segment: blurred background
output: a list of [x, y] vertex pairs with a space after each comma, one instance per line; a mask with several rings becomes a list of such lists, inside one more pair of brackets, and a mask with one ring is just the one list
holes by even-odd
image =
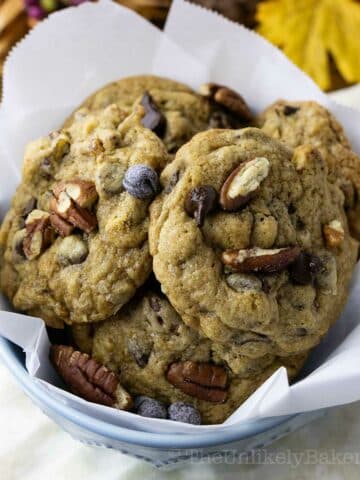
[[[286, 55], [313, 78], [324, 91], [331, 91], [360, 82], [360, 0], [189, 0], [204, 7], [217, 11], [231, 20], [256, 30], [274, 44], [283, 50]], [[0, 76], [7, 55], [13, 46], [35, 25], [56, 11], [71, 6], [75, 6], [90, 0], [0, 0]], [[168, 11], [171, 5], [171, 0], [115, 0], [119, 3], [133, 9], [151, 21], [160, 28], [164, 25]]]

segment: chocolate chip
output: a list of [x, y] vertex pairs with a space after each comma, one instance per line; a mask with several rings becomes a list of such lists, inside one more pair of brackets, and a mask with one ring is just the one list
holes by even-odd
[[296, 208], [291, 202], [290, 205], [288, 207], [288, 213], [291, 215], [295, 213], [296, 212]]
[[185, 209], [188, 214], [194, 218], [195, 218], [197, 226], [201, 227], [203, 225], [206, 215], [215, 209], [216, 205], [217, 205], [218, 195], [216, 191], [212, 186], [208, 185], [202, 185], [204, 186], [197, 187], [190, 191], [187, 197], [185, 204]]
[[167, 419], [167, 410], [164, 404], [157, 400], [144, 396], [139, 396], [135, 398], [134, 404], [137, 414], [146, 417], [152, 418]]
[[296, 112], [301, 108], [288, 105], [285, 105], [283, 111], [284, 115], [286, 116], [290, 116], [296, 113]]
[[315, 275], [319, 273], [323, 268], [323, 264], [321, 260], [317, 256], [313, 255], [310, 255], [309, 267], [312, 274]]
[[201, 425], [201, 416], [198, 410], [194, 407], [192, 405], [181, 402], [176, 402], [171, 404], [168, 410], [169, 419], [175, 421], [197, 425]]
[[297, 259], [294, 261], [289, 270], [291, 279], [296, 283], [302, 285], [306, 285], [311, 283], [313, 279], [313, 276], [317, 274], [320, 270], [322, 265], [320, 259], [315, 256], [305, 252], [301, 252]]
[[145, 92], [141, 100], [141, 104], [145, 110], [145, 115], [141, 122], [144, 127], [148, 128], [161, 138], [163, 138], [165, 134], [166, 126], [166, 119], [155, 103], [153, 99], [148, 92]]
[[126, 191], [131, 195], [139, 199], [150, 199], [154, 197], [159, 190], [159, 179], [157, 173], [150, 167], [146, 165], [141, 164], [137, 164], [129, 168], [126, 173], [123, 181], [123, 185]]

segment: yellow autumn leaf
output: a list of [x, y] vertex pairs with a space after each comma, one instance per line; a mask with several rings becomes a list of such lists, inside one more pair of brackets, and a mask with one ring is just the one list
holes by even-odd
[[330, 59], [332, 57], [340, 74], [349, 83], [360, 82], [360, 2], [353, 0], [269, 0], [259, 4], [257, 14], [258, 32], [283, 50], [285, 54], [307, 73], [324, 89], [329, 89], [331, 85]]

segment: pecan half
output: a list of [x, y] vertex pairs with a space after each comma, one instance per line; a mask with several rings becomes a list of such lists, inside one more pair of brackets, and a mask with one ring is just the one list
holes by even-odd
[[65, 191], [62, 191], [57, 198], [53, 197], [50, 203], [50, 207], [51, 213], [55, 213], [62, 218], [67, 222], [80, 229], [88, 233], [92, 232], [96, 228], [97, 224], [97, 219], [95, 215], [86, 209], [81, 207], [75, 203]]
[[209, 83], [201, 86], [200, 89], [200, 94], [205, 96], [212, 100], [219, 105], [223, 106], [232, 113], [239, 117], [245, 121], [250, 121], [252, 118], [252, 114], [248, 106], [242, 96], [235, 91], [225, 86], [213, 83]]
[[172, 363], [167, 372], [166, 377], [169, 382], [177, 388], [188, 395], [192, 396], [199, 399], [215, 403], [222, 403], [226, 401], [227, 397], [227, 372], [223, 367], [214, 365], [207, 363], [198, 363], [190, 361]]
[[329, 248], [335, 248], [339, 246], [343, 242], [345, 235], [344, 229], [343, 228], [341, 222], [337, 220], [334, 220], [328, 224], [323, 226], [323, 232], [325, 240], [326, 246]]
[[256, 158], [241, 165], [230, 174], [223, 185], [220, 194], [220, 203], [224, 210], [229, 211], [236, 211], [247, 203], [257, 192], [263, 180], [269, 175], [270, 163], [268, 159], [264, 157], [256, 157]]
[[26, 235], [23, 241], [23, 250], [24, 254], [28, 260], [32, 260], [40, 256], [51, 244], [54, 238], [53, 231], [50, 222], [50, 216], [48, 213], [41, 210], [33, 210], [28, 216], [25, 222]]
[[266, 273], [272, 273], [284, 270], [286, 268], [299, 256], [301, 251], [299, 246], [274, 249], [263, 249], [256, 247], [250, 249], [236, 250], [226, 250], [222, 255], [222, 262], [233, 270], [243, 273], [259, 272]]
[[130, 394], [124, 390], [119, 383], [117, 376], [104, 366], [93, 359], [87, 354], [76, 351], [73, 347], [60, 345], [52, 345], [50, 352], [50, 358], [56, 370], [65, 383], [73, 393], [91, 402], [109, 406], [123, 410], [127, 410], [131, 408], [133, 403]]

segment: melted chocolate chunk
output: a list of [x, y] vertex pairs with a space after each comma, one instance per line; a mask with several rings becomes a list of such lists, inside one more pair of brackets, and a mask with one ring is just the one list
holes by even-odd
[[163, 138], [165, 134], [166, 128], [166, 119], [148, 92], [145, 92], [142, 98], [141, 103], [145, 110], [145, 115], [141, 122], [144, 127], [148, 128], [154, 132], [158, 137]]
[[286, 116], [290, 116], [296, 113], [296, 112], [301, 108], [288, 105], [285, 105], [283, 111], [284, 115]]

